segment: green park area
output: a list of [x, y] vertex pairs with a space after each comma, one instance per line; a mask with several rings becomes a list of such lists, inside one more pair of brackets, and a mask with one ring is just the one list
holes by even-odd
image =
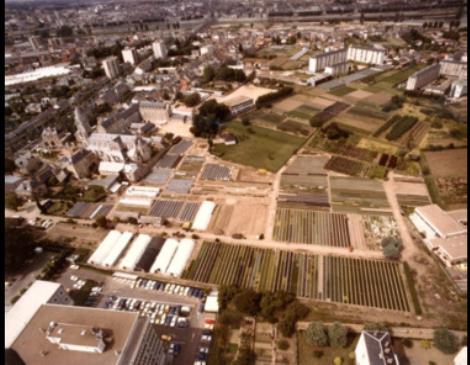
[[238, 144], [229, 146], [222, 144], [215, 145], [212, 150], [213, 154], [226, 160], [275, 172], [280, 169], [305, 140], [301, 138], [272, 130], [252, 125], [244, 125], [237, 121], [233, 121], [226, 124], [225, 131], [234, 134], [237, 138]]

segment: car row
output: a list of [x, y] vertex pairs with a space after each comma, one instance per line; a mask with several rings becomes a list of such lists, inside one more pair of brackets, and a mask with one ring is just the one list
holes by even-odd
[[149, 290], [155, 290], [163, 292], [169, 294], [185, 296], [191, 297], [195, 297], [201, 299], [206, 295], [203, 289], [196, 288], [180, 285], [162, 282], [153, 280], [143, 279], [140, 278], [135, 281], [135, 288], [139, 288]]
[[106, 308], [111, 308], [117, 310], [138, 311], [142, 317], [149, 317], [151, 324], [158, 324], [173, 327], [184, 328], [189, 326], [189, 322], [186, 317], [189, 313], [191, 309], [187, 306], [164, 304], [156, 302], [156, 301], [142, 300], [135, 298], [116, 297], [112, 296], [113, 297], [108, 297], [105, 303]]

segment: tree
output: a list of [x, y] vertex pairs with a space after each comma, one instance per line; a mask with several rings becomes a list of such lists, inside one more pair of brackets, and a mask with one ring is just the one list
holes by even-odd
[[226, 309], [220, 315], [218, 320], [220, 324], [228, 326], [234, 328], [239, 328], [243, 319], [243, 316], [239, 312], [234, 310]]
[[284, 337], [290, 337], [295, 333], [296, 329], [296, 325], [297, 319], [293, 313], [288, 313], [286, 312], [281, 320], [278, 324], [278, 329]]
[[285, 350], [289, 349], [290, 346], [288, 341], [284, 339], [282, 339], [278, 341], [277, 345], [280, 350]]
[[250, 349], [241, 349], [237, 358], [233, 364], [236, 365], [251, 365], [256, 363], [256, 353]]
[[365, 323], [363, 330], [366, 331], [379, 331], [388, 332], [388, 329], [384, 323], [378, 322], [367, 322], [369, 323]]
[[329, 342], [332, 347], [345, 347], [347, 343], [347, 337], [348, 331], [346, 327], [337, 322], [336, 322], [329, 326], [328, 329], [328, 334]]
[[441, 351], [446, 354], [452, 354], [458, 351], [459, 346], [459, 342], [457, 336], [453, 333], [447, 329], [443, 328], [434, 331], [433, 340], [435, 347]]
[[9, 192], [5, 194], [5, 205], [8, 209], [16, 211], [21, 204], [21, 200], [20, 199], [15, 192]]
[[218, 301], [221, 312], [222, 311], [227, 308], [228, 305], [234, 297], [239, 291], [239, 288], [233, 285], [229, 285], [231, 286], [222, 286], [219, 288], [218, 295]]
[[235, 296], [232, 301], [236, 308], [241, 312], [247, 315], [255, 316], [259, 313], [260, 309], [260, 294], [255, 292], [253, 289], [244, 289]]
[[42, 233], [30, 226], [24, 224], [24, 220], [20, 219], [16, 219], [6, 218], [5, 221], [5, 270], [7, 274], [16, 272], [22, 267], [27, 259], [33, 254], [35, 243], [39, 241], [42, 237]]
[[381, 244], [383, 249], [383, 253], [386, 258], [389, 259], [395, 260], [399, 258], [400, 257], [400, 253], [402, 249], [402, 241], [397, 238], [390, 236], [382, 239]]
[[7, 173], [9, 174], [15, 171], [16, 170], [16, 166], [14, 160], [13, 160], [9, 158], [5, 157], [5, 166], [4, 164], [5, 173]]
[[197, 105], [201, 102], [201, 98], [199, 93], [195, 92], [191, 94], [184, 97], [183, 100], [184, 104], [189, 107], [193, 107]]
[[73, 34], [73, 30], [70, 26], [64, 25], [57, 30], [57, 36], [60, 37], [71, 37]]
[[338, 357], [335, 357], [333, 361], [334, 365], [342, 365], [343, 363], [343, 362], [342, 358], [337, 356]]
[[215, 78], [215, 71], [213, 67], [211, 66], [206, 66], [203, 71], [203, 82], [206, 83], [210, 82], [211, 81]]
[[308, 343], [312, 345], [322, 347], [327, 346], [328, 342], [328, 338], [327, 336], [326, 329], [322, 322], [315, 321], [310, 323], [305, 332], [305, 337]]
[[104, 216], [99, 216], [95, 221], [96, 226], [102, 228], [107, 228], [108, 226], [108, 221], [106, 217]]

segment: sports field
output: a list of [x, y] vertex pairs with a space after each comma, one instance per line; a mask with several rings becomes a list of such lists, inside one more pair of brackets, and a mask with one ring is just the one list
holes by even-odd
[[213, 147], [212, 153], [220, 158], [237, 163], [264, 169], [274, 172], [278, 171], [295, 152], [306, 139], [299, 137], [253, 125], [245, 126], [241, 122], [234, 121], [227, 124], [225, 130], [236, 135], [239, 142], [235, 145], [228, 146], [220, 144]]

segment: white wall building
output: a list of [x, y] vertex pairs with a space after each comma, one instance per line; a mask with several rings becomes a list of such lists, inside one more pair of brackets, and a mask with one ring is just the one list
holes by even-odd
[[331, 51], [327, 51], [314, 56], [309, 59], [309, 72], [315, 73], [323, 71], [326, 67], [345, 62], [347, 59], [347, 50], [344, 48], [340, 48], [342, 49]]
[[411, 91], [420, 89], [437, 79], [439, 76], [440, 65], [437, 63], [416, 72], [408, 78], [406, 86], [406, 90], [410, 90]]
[[20, 334], [42, 305], [47, 303], [56, 304], [73, 305], [72, 299], [70, 298], [61, 284], [47, 281], [36, 280], [5, 315], [5, 349], [10, 348]]
[[462, 80], [457, 80], [452, 83], [451, 86], [449, 94], [451, 98], [456, 98], [456, 99], [464, 96], [467, 95], [467, 79], [460, 79]]
[[109, 79], [113, 79], [118, 77], [120, 74], [120, 70], [118, 60], [114, 55], [103, 60], [102, 65], [106, 75]]
[[458, 78], [467, 79], [467, 62], [460, 61], [454, 60], [443, 60], [439, 62], [441, 66], [440, 69], [440, 73], [441, 75], [458, 77]]
[[134, 66], [135, 65], [139, 62], [138, 53], [135, 48], [126, 48], [122, 50], [122, 53], [123, 61], [130, 64]]
[[454, 365], [464, 365], [468, 364], [467, 361], [467, 345], [460, 350], [454, 359]]
[[366, 47], [354, 45], [349, 47], [347, 51], [347, 60], [356, 62], [360, 63], [376, 65], [382, 65], [384, 62], [385, 54], [385, 50], [381, 49], [378, 49], [370, 47]]
[[168, 53], [165, 45], [163, 41], [156, 41], [152, 43], [152, 47], [154, 55], [155, 58], [157, 59], [166, 58]]

